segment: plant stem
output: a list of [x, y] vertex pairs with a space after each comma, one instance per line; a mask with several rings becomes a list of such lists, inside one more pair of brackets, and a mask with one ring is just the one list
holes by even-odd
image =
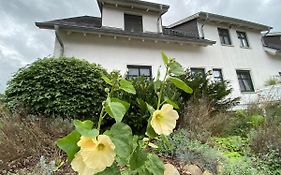
[[168, 75], [168, 67], [166, 67], [166, 72], [164, 77], [163, 82], [161, 85], [159, 94], [158, 95], [158, 100], [157, 109], [158, 111], [161, 105], [161, 100], [164, 88], [165, 82], [166, 84], [166, 79]]
[[97, 130], [100, 131], [100, 127], [103, 119], [103, 115], [105, 110], [105, 108], [103, 105], [99, 118]]

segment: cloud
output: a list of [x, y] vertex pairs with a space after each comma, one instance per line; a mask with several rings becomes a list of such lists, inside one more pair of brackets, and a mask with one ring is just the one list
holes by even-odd
[[[38, 29], [33, 23], [37, 21], [44, 21], [63, 18], [86, 15], [96, 16], [100, 16], [99, 10], [97, 5], [96, 0], [38, 0], [0, 0], [0, 86], [0, 93], [3, 92], [6, 82], [17, 69], [22, 66], [33, 61], [37, 58], [52, 55], [54, 42], [54, 35], [52, 31]], [[204, 0], [149, 0], [147, 1], [162, 3], [170, 5], [170, 11], [163, 16], [164, 25], [170, 24], [176, 21], [191, 15], [199, 11], [204, 11], [221, 14], [227, 16], [244, 19], [269, 25], [274, 26], [276, 31], [280, 31], [281, 27], [279, 18], [281, 15], [281, 3], [277, 0], [212, 0], [208, 1]]]

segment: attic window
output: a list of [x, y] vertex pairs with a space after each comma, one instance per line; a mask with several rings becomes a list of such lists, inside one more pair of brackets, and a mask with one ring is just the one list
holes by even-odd
[[125, 27], [125, 31], [132, 32], [140, 33], [143, 32], [143, 27], [142, 16], [139, 16], [126, 14], [124, 15]]

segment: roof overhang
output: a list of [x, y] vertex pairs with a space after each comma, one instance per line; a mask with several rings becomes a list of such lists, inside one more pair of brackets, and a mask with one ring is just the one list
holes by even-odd
[[148, 11], [156, 12], [161, 14], [161, 15], [167, 12], [169, 8], [169, 6], [167, 5], [155, 3], [138, 0], [97, 0], [97, 2], [99, 6], [100, 11], [102, 12], [102, 7], [107, 4], [108, 5], [112, 5], [116, 7], [121, 7], [133, 9], [138, 9]]
[[221, 24], [232, 26], [236, 26], [240, 28], [246, 28], [252, 30], [263, 31], [267, 31], [273, 28], [270, 26], [265, 25], [248, 21], [235, 18], [229, 17], [224, 16], [210, 13], [206, 12], [200, 12], [193, 15], [179, 21], [168, 26], [170, 28], [183, 24], [192, 20], [196, 19], [200, 21], [203, 21], [211, 23]]
[[[215, 44], [217, 42], [215, 41], [208, 40], [206, 39], [202, 39], [183, 37], [172, 36], [160, 34], [150, 33], [133, 33], [118, 29], [107, 28], [101, 27], [103, 28], [98, 28], [92, 27], [92, 28], [80, 26], [71, 25], [56, 24], [56, 26], [58, 26], [60, 30], [65, 30], [69, 32], [75, 32], [87, 34], [96, 34], [100, 36], [111, 36], [115, 38], [121, 37], [119, 38], [135, 39], [139, 39], [143, 41], [146, 40], [150, 40], [156, 42], [176, 43], [183, 44], [188, 44], [196, 46], [204, 46], [204, 47]], [[42, 29], [53, 29], [55, 28], [53, 23], [41, 22], [35, 22], [36, 26]]]

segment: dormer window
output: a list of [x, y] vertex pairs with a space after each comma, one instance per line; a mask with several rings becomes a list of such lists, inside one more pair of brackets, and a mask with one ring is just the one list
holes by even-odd
[[124, 15], [125, 31], [138, 33], [142, 33], [143, 31], [143, 27], [142, 16], [133, 15], [127, 14]]
[[237, 35], [239, 40], [240, 40], [240, 47], [245, 48], [249, 48], [249, 44], [246, 33], [244, 32], [237, 31]]

